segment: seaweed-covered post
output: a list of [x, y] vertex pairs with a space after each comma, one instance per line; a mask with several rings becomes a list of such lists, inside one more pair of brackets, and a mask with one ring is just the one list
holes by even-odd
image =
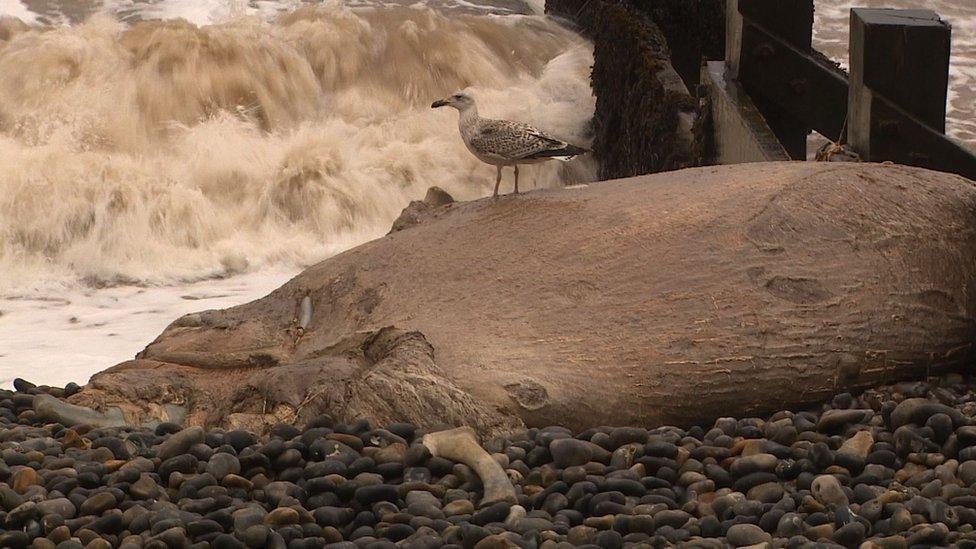
[[[906, 140], [899, 116], [890, 116], [884, 111], [891, 108], [879, 98], [884, 99], [925, 126], [939, 133], [944, 133], [950, 51], [950, 26], [933, 11], [853, 8], [851, 12], [850, 53], [849, 135], [851, 144], [863, 159], [871, 161], [892, 160], [915, 164], [921, 159], [918, 152], [910, 152], [917, 144]], [[912, 154], [916, 158], [904, 158]]]

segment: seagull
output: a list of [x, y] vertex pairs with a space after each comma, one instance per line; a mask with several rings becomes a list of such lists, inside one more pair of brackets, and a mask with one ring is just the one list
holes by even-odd
[[497, 197], [502, 175], [502, 167], [514, 166], [515, 181], [514, 194], [518, 194], [519, 164], [531, 164], [552, 160], [568, 161], [577, 156], [590, 151], [551, 136], [529, 125], [512, 121], [488, 119], [479, 116], [474, 98], [468, 92], [457, 92], [447, 98], [433, 102], [430, 108], [453, 107], [459, 111], [459, 128], [462, 139], [469, 151], [480, 160], [497, 168], [497, 174], [493, 197]]

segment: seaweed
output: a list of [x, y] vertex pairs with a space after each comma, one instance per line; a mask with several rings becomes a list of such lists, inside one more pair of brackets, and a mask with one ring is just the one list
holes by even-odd
[[672, 52], [667, 37], [644, 10], [622, 1], [604, 0], [547, 0], [548, 13], [569, 19], [594, 42], [594, 62], [590, 82], [597, 100], [593, 123], [594, 137], [593, 150], [600, 163], [600, 179], [610, 179], [678, 169], [694, 165], [692, 147], [678, 135], [680, 113], [697, 110], [697, 101], [688, 94], [665, 88], [660, 74], [672, 61]]

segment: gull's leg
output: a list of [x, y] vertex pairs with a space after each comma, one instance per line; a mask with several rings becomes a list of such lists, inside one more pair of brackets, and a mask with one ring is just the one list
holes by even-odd
[[514, 190], [514, 194], [519, 194], [518, 179], [519, 181], [519, 166], [516, 164], [514, 167], [515, 181]]
[[496, 182], [494, 190], [493, 197], [494, 198], [498, 196], [498, 192], [502, 176], [502, 167], [497, 165], [497, 173]]

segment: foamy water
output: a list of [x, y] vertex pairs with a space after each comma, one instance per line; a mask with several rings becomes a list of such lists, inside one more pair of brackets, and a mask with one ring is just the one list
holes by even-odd
[[74, 288], [66, 291], [45, 293], [35, 292], [19, 296], [8, 296], [3, 300], [4, 316], [0, 321], [0, 383], [8, 387], [15, 376], [53, 385], [63, 385], [72, 381], [82, 383], [93, 373], [129, 358], [146, 346], [170, 321], [185, 314], [201, 310], [230, 307], [269, 293], [293, 276], [292, 270], [271, 268], [256, 273], [228, 278], [207, 280], [189, 284], [154, 287], [122, 286], [98, 289]]
[[[494, 169], [475, 160], [460, 143], [455, 111], [430, 109], [430, 102], [463, 87], [472, 90], [486, 115], [527, 121], [583, 145], [594, 104], [587, 80], [593, 52], [588, 42], [519, 4], [498, 3], [485, 10], [465, 1], [359, 9], [335, 2], [295, 10], [297, 2], [232, 2], [168, 0], [141, 4], [115, 0], [95, 7], [33, 2], [33, 22], [54, 27], [30, 27], [7, 19], [0, 26], [0, 384], [20, 375], [43, 383], [85, 382], [91, 374], [133, 356], [177, 316], [193, 310], [231, 306], [264, 295], [306, 266], [386, 232], [403, 206], [437, 184], [462, 200], [485, 196], [494, 185]], [[526, 186], [551, 186], [593, 179], [593, 165], [586, 159], [568, 164], [542, 164], [524, 170]]]

